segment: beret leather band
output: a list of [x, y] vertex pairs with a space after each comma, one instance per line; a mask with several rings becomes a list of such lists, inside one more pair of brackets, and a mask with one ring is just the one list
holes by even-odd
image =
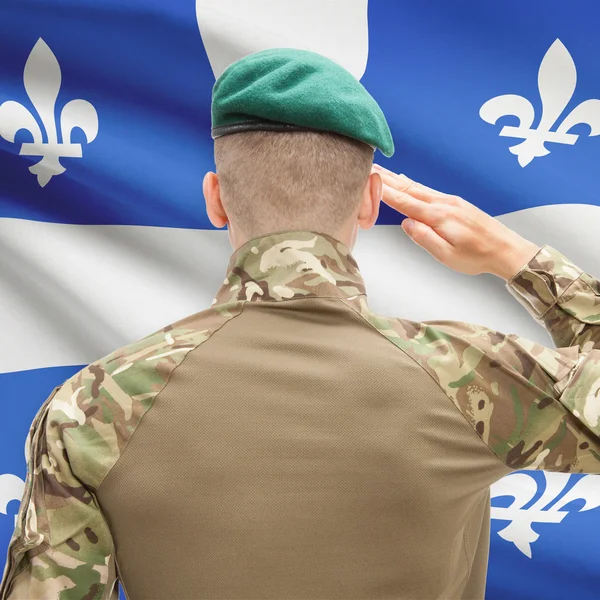
[[219, 126], [212, 129], [212, 138], [215, 139], [226, 135], [251, 131], [274, 131], [278, 132], [299, 131], [322, 131], [312, 128], [285, 123], [263, 120], [250, 121]]

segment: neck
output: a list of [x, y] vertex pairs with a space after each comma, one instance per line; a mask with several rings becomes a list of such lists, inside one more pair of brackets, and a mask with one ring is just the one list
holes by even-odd
[[310, 228], [301, 228], [295, 227], [283, 228], [271, 231], [260, 231], [255, 234], [249, 236], [242, 233], [238, 227], [230, 223], [228, 225], [228, 233], [231, 246], [236, 251], [250, 241], [262, 237], [284, 233], [298, 231], [305, 231], [318, 232], [335, 239], [342, 243], [351, 251], [353, 250], [355, 245], [358, 231], [358, 225], [355, 220], [353, 224], [343, 226], [340, 231], [335, 232], [325, 231], [318, 227]]

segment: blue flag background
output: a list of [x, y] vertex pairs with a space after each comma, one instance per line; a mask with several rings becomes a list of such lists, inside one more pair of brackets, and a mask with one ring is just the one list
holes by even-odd
[[[52, 389], [89, 362], [172, 321], [207, 307], [221, 282], [230, 252], [226, 232], [212, 229], [203, 206], [201, 186], [204, 173], [214, 168], [210, 130], [210, 99], [215, 77], [227, 62], [264, 47], [293, 45], [327, 53], [351, 69], [378, 101], [389, 119], [397, 150], [392, 160], [377, 156], [378, 162], [435, 188], [463, 196], [536, 242], [551, 244], [599, 278], [600, 174], [600, 39], [597, 34], [600, 6], [592, 0], [561, 1], [421, 2], [310, 0], [282, 3], [277, 0], [4, 0], [0, 7], [0, 325], [0, 541], [2, 560], [13, 527], [25, 475], [23, 444], [33, 416]], [[600, 485], [598, 476], [516, 473], [493, 487], [492, 540], [487, 599], [597, 599], [600, 580], [596, 557], [600, 548]], [[411, 319], [456, 318], [514, 332], [550, 345], [550, 339], [492, 278], [472, 279], [446, 271], [404, 239], [396, 227], [402, 217], [384, 206], [376, 229], [361, 237], [356, 252], [375, 310]]]

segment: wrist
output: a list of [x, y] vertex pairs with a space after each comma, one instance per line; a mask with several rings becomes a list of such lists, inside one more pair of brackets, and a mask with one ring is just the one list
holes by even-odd
[[539, 251], [541, 247], [523, 238], [509, 242], [503, 249], [498, 252], [493, 268], [490, 272], [508, 282], [524, 268]]

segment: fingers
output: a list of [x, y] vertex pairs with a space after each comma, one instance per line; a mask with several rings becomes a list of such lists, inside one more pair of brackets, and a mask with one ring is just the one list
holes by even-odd
[[406, 219], [401, 224], [402, 228], [413, 241], [433, 256], [434, 258], [443, 263], [447, 261], [454, 248], [450, 243], [440, 236], [429, 226], [421, 222], [410, 219]]
[[402, 214], [415, 219], [432, 227], [437, 227], [442, 225], [450, 218], [450, 207], [443, 203], [423, 201], [414, 197], [412, 188], [406, 192], [398, 191], [394, 188], [384, 183], [382, 201], [392, 208]]
[[386, 181], [390, 186], [397, 187], [398, 191], [403, 191], [408, 188], [411, 184], [415, 184], [409, 178], [401, 174], [397, 174], [376, 164], [373, 164], [373, 170], [379, 174], [385, 182]]
[[425, 202], [431, 202], [442, 199], [448, 195], [434, 189], [414, 181], [402, 174], [397, 174], [374, 163], [373, 170], [381, 176], [384, 183], [399, 191], [405, 192], [416, 198]]
[[407, 193], [421, 201], [430, 202], [434, 200], [434, 192], [409, 179], [409, 178], [403, 175], [398, 175], [388, 171], [376, 171], [381, 176], [383, 183], [399, 192]]
[[432, 218], [432, 214], [431, 205], [415, 198], [405, 192], [398, 190], [384, 182], [383, 187], [383, 202], [402, 214], [413, 218], [423, 222], [430, 222]]
[[438, 229], [435, 233], [439, 237], [439, 226], [445, 224], [454, 216], [453, 211], [462, 206], [460, 198], [442, 193], [414, 181], [403, 175], [398, 175], [374, 163], [372, 171], [379, 174], [383, 183], [383, 202], [399, 212], [428, 226]]

